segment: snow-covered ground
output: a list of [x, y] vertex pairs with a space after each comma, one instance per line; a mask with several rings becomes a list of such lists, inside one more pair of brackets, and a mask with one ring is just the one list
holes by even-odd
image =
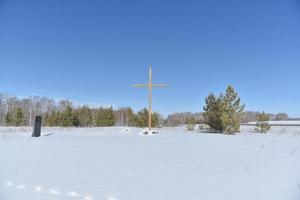
[[[269, 124], [272, 125], [299, 125], [300, 127], [300, 121], [269, 121]], [[258, 122], [250, 122], [247, 124], [255, 124]]]
[[272, 127], [273, 133], [265, 134], [251, 133], [250, 127], [242, 127], [243, 133], [233, 136], [192, 132], [188, 132], [183, 128], [162, 128], [159, 135], [146, 136], [140, 134], [141, 129], [112, 128], [82, 128], [76, 129], [44, 128], [42, 138], [30, 138], [31, 128], [0, 128], [0, 200], [67, 200], [71, 199], [100, 200], [194, 200], [202, 199], [207, 200], [300, 200], [300, 127]]

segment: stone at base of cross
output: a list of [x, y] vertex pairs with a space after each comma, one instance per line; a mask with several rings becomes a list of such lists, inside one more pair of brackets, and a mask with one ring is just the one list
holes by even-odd
[[158, 131], [153, 129], [150, 130], [149, 128], [145, 129], [141, 132], [146, 135], [158, 134]]

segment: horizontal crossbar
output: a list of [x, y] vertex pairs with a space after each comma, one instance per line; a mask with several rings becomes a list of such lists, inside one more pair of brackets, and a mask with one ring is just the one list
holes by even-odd
[[[168, 87], [168, 85], [166, 84], [151, 84], [150, 86], [153, 87]], [[137, 85], [133, 85], [133, 87], [149, 87], [149, 85], [150, 84], [135, 84]]]

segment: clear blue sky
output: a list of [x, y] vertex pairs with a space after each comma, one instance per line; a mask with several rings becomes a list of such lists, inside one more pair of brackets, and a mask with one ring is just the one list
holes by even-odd
[[189, 1], [163, 0], [111, 0], [107, 1], [95, 0], [0, 0], [0, 92], [15, 94], [21, 96], [41, 95], [57, 99], [65, 98], [84, 103], [123, 106], [130, 106], [136, 109], [147, 106], [147, 90], [131, 88], [130, 84], [146, 82], [148, 66], [151, 62], [153, 68], [154, 82], [170, 84], [170, 88], [154, 90], [154, 109], [165, 114], [176, 111], [202, 111], [205, 97], [211, 92], [221, 93], [230, 83], [239, 92], [247, 110], [264, 110], [268, 112], [286, 112], [292, 116], [300, 116], [300, 0], [193, 0]]

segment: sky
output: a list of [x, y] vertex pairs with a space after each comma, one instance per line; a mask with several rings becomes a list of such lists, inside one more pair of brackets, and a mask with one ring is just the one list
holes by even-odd
[[111, 0], [107, 1], [95, 0], [0, 0], [0, 93], [8, 93], [23, 97], [30, 96], [45, 96], [56, 99], [69, 99], [82, 104], [99, 105], [112, 105], [116, 107], [131, 106], [136, 110], [147, 106], [147, 89], [131, 88], [131, 84], [146, 83], [148, 78], [148, 65], [153, 64], [153, 82], [158, 83], [167, 83], [170, 87], [153, 90], [153, 109], [164, 114], [184, 111], [201, 112], [207, 95], [212, 92], [217, 94], [225, 90], [228, 85], [232, 85], [241, 97], [242, 102], [246, 104], [246, 110], [263, 111], [274, 113], [285, 112], [295, 117], [300, 115], [300, 0], [181, 0]]

